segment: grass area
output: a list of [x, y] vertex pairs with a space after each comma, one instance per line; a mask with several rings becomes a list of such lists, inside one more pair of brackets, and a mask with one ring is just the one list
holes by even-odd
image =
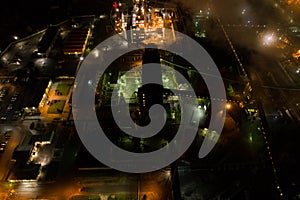
[[[100, 198], [99, 195], [89, 194], [91, 195], [87, 194], [83, 194], [81, 195], [77, 195], [70, 198], [70, 200], [104, 200]], [[131, 200], [136, 198], [133, 195], [129, 194], [116, 194], [114, 195], [109, 195], [107, 199], [108, 200]], [[146, 200], [146, 198], [141, 198], [144, 200]]]
[[47, 111], [48, 114], [61, 114], [63, 111], [64, 106], [66, 102], [65, 100], [52, 100], [50, 103], [50, 105]]
[[135, 198], [130, 194], [117, 194], [115, 195], [110, 195], [108, 198], [108, 200], [131, 200]]
[[100, 195], [78, 195], [71, 197], [70, 200], [101, 200], [99, 196]]
[[65, 96], [68, 95], [69, 91], [71, 87], [71, 86], [70, 84], [62, 83], [60, 84], [58, 84], [56, 88], [56, 94], [59, 95]]

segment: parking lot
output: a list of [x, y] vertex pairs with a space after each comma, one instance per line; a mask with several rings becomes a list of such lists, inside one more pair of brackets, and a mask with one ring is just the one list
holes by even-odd
[[20, 99], [21, 92], [19, 88], [17, 86], [13, 84], [13, 80], [11, 79], [0, 79], [0, 118], [1, 122], [18, 120], [21, 115], [21, 112], [22, 108]]

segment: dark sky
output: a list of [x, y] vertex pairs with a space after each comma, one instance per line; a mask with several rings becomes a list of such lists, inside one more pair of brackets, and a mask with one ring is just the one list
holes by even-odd
[[111, 0], [24, 0], [8, 0], [10, 1], [1, 2], [0, 11], [0, 46], [2, 47], [4, 42], [11, 38], [12, 35], [18, 35], [23, 37], [37, 31], [37, 30], [45, 28], [49, 24], [54, 24], [64, 20], [73, 15], [94, 14], [102, 14], [108, 11], [111, 6]]
[[[75, 15], [92, 14], [100, 14], [109, 13], [113, 0], [24, 0], [10, 0], [1, 2], [0, 11], [0, 46], [2, 47], [4, 42], [11, 38], [14, 34], [23, 37], [44, 28], [49, 24], [54, 24], [64, 20], [69, 16]], [[230, 23], [228, 24], [240, 23], [242, 19], [249, 20], [255, 24], [265, 24], [275, 26], [283, 17], [279, 14], [275, 14], [275, 10], [272, 6], [271, 0], [263, 0], [258, 3], [254, 0], [185, 0], [169, 0], [174, 2], [177, 1], [181, 2], [188, 11], [198, 11], [201, 9], [205, 10], [207, 8], [212, 6], [212, 3], [215, 7], [211, 9], [216, 10], [218, 14], [222, 19], [225, 24]], [[241, 13], [243, 9], [246, 9], [246, 13], [243, 17]]]

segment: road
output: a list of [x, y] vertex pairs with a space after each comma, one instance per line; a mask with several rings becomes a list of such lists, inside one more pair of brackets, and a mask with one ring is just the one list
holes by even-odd
[[[229, 38], [234, 38], [231, 45], [239, 48], [230, 49], [236, 51], [236, 56], [245, 58], [240, 61], [242, 62], [246, 60], [248, 63], [246, 67], [247, 72], [253, 84], [256, 99], [261, 97], [269, 124], [276, 124], [281, 120], [289, 122], [299, 120], [299, 115], [300, 95], [297, 86], [298, 81], [297, 76], [288, 74], [293, 71], [285, 62], [280, 61], [289, 59], [284, 55], [284, 51], [276, 49], [272, 47], [262, 46], [259, 45], [259, 37], [257, 33], [262, 31], [261, 25], [252, 28], [225, 26]], [[163, 199], [167, 192], [162, 190], [168, 189], [170, 180], [161, 171], [161, 176], [155, 175], [158, 180], [153, 180], [150, 175], [134, 176], [136, 175], [125, 175], [109, 176], [103, 175], [96, 177], [77, 177], [67, 185], [62, 185], [54, 183], [31, 182], [17, 183], [12, 184], [6, 183], [1, 183], [0, 192], [1, 198], [8, 194], [11, 190], [14, 190], [18, 199], [27, 198], [46, 198], [50, 199], [63, 198], [78, 194], [95, 194], [108, 195], [112, 193], [148, 194], [150, 199]], [[13, 135], [9, 142], [5, 152], [2, 155], [0, 163], [0, 178], [5, 179], [7, 173], [9, 169], [11, 156], [14, 148], [19, 144], [22, 139], [22, 128], [14, 128]], [[21, 43], [14, 46], [11, 55], [5, 55], [3, 62], [10, 62], [9, 60], [13, 59], [17, 51], [24, 52], [20, 56], [25, 57], [29, 55], [28, 51], [23, 51], [25, 44]], [[244, 46], [252, 48], [256, 51], [248, 54], [240, 47]], [[245, 40], [241, 44], [240, 37], [247, 36]], [[82, 192], [77, 191], [79, 188], [87, 188]], [[281, 15], [277, 15], [272, 19], [278, 19]], [[10, 67], [20, 67], [17, 63]], [[259, 22], [265, 22], [258, 16], [254, 17], [260, 18]], [[267, 25], [263, 30], [269, 27]]]
[[56, 199], [66, 199], [64, 195], [57, 185], [54, 183], [29, 182], [11, 183], [5, 182], [1, 182], [3, 183], [0, 183], [0, 188], [2, 188], [2, 190], [0, 190], [0, 197], [4, 197], [3, 199], [8, 197], [10, 192], [13, 193], [13, 198], [10, 199], [13, 199], [24, 200], [28, 199], [45, 198], [53, 200]]
[[143, 195], [147, 195], [147, 199], [152, 200], [157, 200], [166, 199], [170, 196], [171, 192], [171, 184], [170, 169], [163, 169], [161, 170], [144, 174], [131, 174], [113, 171], [114, 170], [107, 170], [99, 171], [98, 175], [93, 174], [93, 177], [88, 177], [87, 175], [88, 171], [81, 173], [86, 175], [83, 177], [75, 177], [75, 181], [77, 182], [77, 187], [81, 188], [85, 187], [85, 193], [97, 194], [101, 194], [103, 196], [108, 196], [111, 194], [116, 194], [120, 193], [127, 194], [131, 194], [134, 199], [138, 195], [142, 199]]
[[[243, 24], [241, 18], [240, 14], [237, 9], [234, 13], [235, 13], [237, 20], [233, 22], [226, 16], [220, 16], [221, 21], [228, 36], [234, 48], [232, 51], [235, 55], [236, 59], [241, 62], [256, 90], [257, 96], [262, 97], [269, 97], [267, 98], [262, 98], [263, 103], [267, 116], [284, 115], [287, 119], [298, 123], [300, 122], [299, 109], [300, 92], [297, 88], [300, 82], [300, 75], [296, 73], [298, 68], [297, 64], [292, 60], [291, 55], [296, 48], [290, 39], [289, 43], [284, 49], [276, 47], [280, 41], [274, 41], [274, 44], [270, 45], [264, 45], [264, 37], [270, 33], [274, 34], [274, 38], [281, 36], [288, 36], [288, 27], [282, 22], [286, 22], [286, 15], [283, 15], [275, 11], [270, 13], [269, 19], [263, 19], [263, 15], [260, 11], [256, 14], [252, 13], [246, 14], [242, 18], [253, 19], [250, 24]], [[216, 6], [217, 13], [222, 12], [219, 7]], [[273, 24], [268, 23], [270, 18], [274, 20]], [[254, 9], [256, 5], [247, 5]], [[269, 119], [270, 123], [275, 119]], [[263, 24], [258, 24], [259, 22]]]
[[1, 199], [6, 198], [10, 192], [14, 193], [14, 199], [33, 199], [37, 198], [58, 199], [68, 199], [74, 196], [80, 195], [93, 196], [97, 195], [105, 199], [111, 195], [125, 194], [130, 196], [135, 200], [139, 195], [141, 200], [144, 195], [147, 195], [147, 200], [156, 200], [167, 199], [171, 194], [171, 187], [170, 170], [166, 169], [146, 174], [131, 174], [119, 172], [108, 169], [101, 169], [97, 170], [93, 170], [84, 170], [75, 175], [73, 179], [67, 182], [20, 182], [14, 183], [4, 182], [0, 182], [0, 195]]
[[[276, 9], [268, 13], [267, 17], [256, 8], [258, 12], [248, 15], [253, 17], [254, 22], [263, 22], [268, 23], [264, 29], [260, 27], [246, 28], [243, 26], [224, 26], [227, 34], [233, 46], [232, 51], [241, 61], [252, 86], [252, 97], [263, 105], [258, 111], [263, 113], [266, 117], [267, 122], [261, 123], [265, 140], [265, 145], [268, 156], [274, 172], [274, 183], [277, 184], [278, 193], [280, 196], [291, 197], [296, 195], [296, 193], [289, 193], [291, 187], [291, 183], [300, 178], [294, 175], [291, 177], [284, 176], [286, 170], [297, 168], [297, 165], [291, 165], [288, 169], [283, 162], [279, 159], [282, 154], [297, 145], [296, 143], [286, 139], [287, 138], [295, 137], [297, 131], [294, 128], [300, 123], [299, 116], [300, 111], [299, 107], [300, 93], [299, 87], [300, 79], [296, 72], [297, 68], [297, 63], [291, 60], [291, 53], [297, 48], [289, 35], [286, 23], [287, 19], [287, 15], [278, 13]], [[286, 46], [278, 49], [278, 45], [280, 36], [287, 36], [290, 41]], [[287, 153], [287, 160], [296, 159], [291, 154]], [[221, 23], [227, 24], [226, 17], [221, 16]], [[289, 146], [281, 147], [283, 141], [288, 142]], [[237, 19], [241, 16], [237, 12], [232, 11]], [[254, 8], [258, 5], [250, 5]], [[269, 22], [271, 18], [274, 22]], [[267, 4], [264, 0], [263, 4]]]
[[15, 126], [11, 124], [7, 125], [0, 125], [1, 133], [6, 130], [12, 130], [12, 132], [13, 132], [11, 137], [8, 141], [8, 143], [5, 149], [4, 153], [0, 154], [0, 180], [6, 180], [6, 179], [8, 176], [9, 171], [13, 165], [14, 164], [11, 160], [13, 152], [16, 146], [20, 144], [25, 136], [25, 133], [23, 128], [21, 127], [23, 126]]

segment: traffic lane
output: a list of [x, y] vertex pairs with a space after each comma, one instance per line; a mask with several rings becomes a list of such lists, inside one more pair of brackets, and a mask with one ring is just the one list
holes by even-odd
[[[17, 199], [38, 199], [36, 198], [43, 199], [67, 199], [69, 193], [75, 193], [79, 190], [76, 186], [76, 191], [69, 186], [72, 186], [71, 183], [70, 181], [69, 184], [70, 185], [60, 184], [56, 182], [39, 182], [25, 181], [23, 182], [18, 182], [12, 183], [4, 182], [0, 183], [0, 197], [6, 197], [9, 192], [13, 191], [16, 200]], [[75, 185], [73, 182], [72, 184]]]
[[57, 189], [56, 183], [51, 183], [33, 182], [22, 182], [18, 183], [13, 183], [12, 187], [15, 193], [16, 197], [16, 199], [23, 199], [21, 198], [28, 199], [44, 198], [51, 199], [65, 199], [64, 195], [61, 191]]
[[138, 179], [137, 175], [133, 174], [128, 174], [124, 173], [120, 173], [108, 175], [101, 175], [97, 177], [76, 177], [74, 182], [73, 187], [77, 191], [82, 191], [79, 193], [88, 194], [115, 194], [120, 193], [135, 194], [137, 193], [138, 185]]
[[13, 165], [12, 161], [11, 161], [14, 150], [20, 143], [23, 139], [24, 135], [22, 132], [22, 131], [21, 127], [17, 126], [2, 126], [2, 131], [8, 130], [12, 130], [12, 134], [10, 139], [6, 141], [8, 141], [8, 142], [4, 152], [2, 153], [0, 161], [0, 180], [4, 180], [6, 179], [11, 166]]
[[[140, 195], [146, 194], [150, 194], [155, 197], [157, 197], [153, 199], [166, 199], [171, 193], [172, 187], [171, 174], [170, 169], [164, 169], [157, 171], [148, 173], [140, 174], [131, 174], [119, 172], [115, 173], [111, 173], [112, 170], [102, 170], [103, 174], [99, 173], [94, 177], [87, 177], [86, 175], [83, 177], [76, 177], [74, 187], [78, 186], [78, 191], [82, 191], [85, 195], [87, 193], [94, 194], [111, 194], [124, 193], [136, 195], [138, 191]], [[89, 172], [92, 174], [93, 171]]]
[[118, 172], [110, 173], [105, 170], [100, 174], [98, 174], [98, 177], [94, 176], [94, 172], [92, 173], [94, 177], [76, 177], [71, 181], [66, 182], [62, 183], [58, 182], [47, 183], [37, 182], [27, 182], [13, 183], [12, 187], [5, 189], [8, 193], [10, 188], [14, 189], [17, 199], [26, 198], [44, 198], [51, 199], [56, 197], [66, 199], [64, 198], [79, 194], [101, 194], [105, 195], [122, 193], [131, 194], [134, 196], [137, 195], [138, 189], [140, 190], [140, 194], [155, 194], [158, 198], [155, 199], [167, 199], [159, 197], [165, 197], [170, 194], [171, 187], [171, 183], [169, 173], [166, 173], [166, 170], [157, 172], [155, 172], [155, 175], [148, 174], [140, 176], [135, 174], [130, 174]]
[[[7, 186], [2, 188], [0, 191], [0, 197], [1, 195], [1, 191], [3, 195], [10, 193], [8, 192], [13, 189], [16, 199], [37, 199], [35, 198], [44, 199], [42, 198], [49, 199], [67, 199], [72, 196], [79, 194], [115, 194], [119, 193], [136, 194], [136, 186], [132, 186], [129, 182], [127, 184], [119, 185], [113, 185], [101, 184], [101, 179], [98, 179], [93, 182], [92, 183], [90, 179], [88, 184], [87, 182], [83, 185], [77, 185], [75, 181], [70, 181], [67, 185], [56, 182], [50, 182], [46, 183], [38, 182], [26, 182], [12, 183], [10, 187]], [[79, 192], [79, 188], [85, 188], [83, 192]], [[113, 183], [116, 180], [112, 180]]]

